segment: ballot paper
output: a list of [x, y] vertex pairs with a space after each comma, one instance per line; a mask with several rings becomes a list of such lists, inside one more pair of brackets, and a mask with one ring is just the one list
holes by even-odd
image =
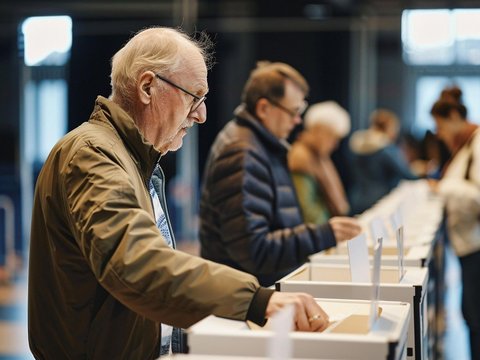
[[288, 305], [272, 316], [270, 320], [270, 329], [274, 335], [270, 338], [268, 348], [268, 358], [272, 360], [289, 360], [292, 356], [292, 341], [288, 334], [294, 330], [293, 324], [294, 324], [294, 305]]
[[361, 233], [361, 234], [352, 239], [347, 241], [351, 278], [351, 282], [371, 282], [370, 273], [370, 268], [369, 261], [368, 250], [365, 233]]
[[383, 241], [387, 242], [389, 237], [387, 229], [384, 221], [379, 217], [374, 217], [370, 222], [370, 233], [371, 231], [372, 248], [376, 245], [378, 238], [382, 238], [384, 240]]

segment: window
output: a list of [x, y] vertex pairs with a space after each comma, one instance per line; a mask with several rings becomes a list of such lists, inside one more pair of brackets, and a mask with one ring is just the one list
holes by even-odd
[[402, 15], [402, 40], [404, 61], [411, 65], [446, 65], [459, 64], [476, 65], [480, 64], [480, 26], [480, 9], [438, 9], [434, 10], [405, 10]]
[[34, 186], [36, 177], [51, 148], [67, 132], [67, 100], [68, 88], [66, 78], [66, 71], [70, 55], [70, 50], [72, 43], [72, 19], [66, 16], [27, 17], [19, 27], [19, 53], [23, 55], [23, 66], [20, 85], [21, 89], [20, 140], [21, 204], [22, 231], [24, 239], [28, 239]]
[[24, 50], [24, 59], [25, 65], [30, 66], [48, 65], [55, 66], [61, 66], [66, 64], [68, 60], [72, 41], [72, 21], [70, 17], [66, 16], [47, 16], [43, 17], [31, 17], [26, 19], [22, 25], [22, 30]]
[[402, 15], [402, 34], [403, 56], [405, 63], [409, 65], [410, 79], [407, 89], [407, 95], [409, 105], [405, 112], [414, 119], [411, 123], [411, 131], [421, 138], [427, 130], [435, 130], [434, 122], [430, 114], [431, 107], [438, 98], [442, 90], [448, 86], [457, 85], [462, 89], [464, 102], [468, 110], [468, 119], [475, 123], [480, 123], [480, 71], [480, 25], [480, 9], [436, 9], [432, 10], [405, 10]]
[[65, 71], [70, 55], [70, 50], [72, 43], [72, 19], [67, 16], [28, 17], [21, 25], [20, 46], [23, 50], [23, 55], [25, 67], [23, 83], [23, 116], [22, 131], [24, 135], [24, 149], [25, 159], [28, 163], [42, 165], [53, 145], [67, 132], [67, 83], [65, 77]]

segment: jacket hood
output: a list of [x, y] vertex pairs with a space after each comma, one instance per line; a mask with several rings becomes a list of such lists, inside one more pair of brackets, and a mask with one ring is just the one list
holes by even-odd
[[287, 153], [291, 145], [286, 141], [278, 138], [268, 131], [258, 119], [247, 110], [245, 104], [241, 104], [234, 110], [234, 114], [237, 118], [238, 124], [250, 127], [262, 140], [266, 146]]
[[132, 117], [118, 105], [112, 101], [99, 95], [96, 100], [95, 106], [89, 121], [97, 121], [110, 124], [115, 129], [125, 145], [132, 153], [135, 159], [145, 176], [145, 178], [150, 178], [155, 167], [161, 155], [160, 152], [155, 149], [153, 145], [146, 140], [140, 132]]
[[359, 130], [353, 133], [349, 141], [349, 145], [351, 150], [355, 153], [360, 154], [370, 154], [378, 151], [390, 145], [390, 142], [387, 136], [381, 132], [371, 129], [366, 130]]

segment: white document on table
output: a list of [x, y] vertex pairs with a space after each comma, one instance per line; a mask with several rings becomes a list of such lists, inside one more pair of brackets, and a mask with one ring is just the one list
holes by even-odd
[[370, 274], [370, 270], [368, 250], [365, 233], [361, 233], [361, 234], [352, 239], [347, 241], [349, 260], [350, 265], [351, 281], [354, 282], [371, 282]]

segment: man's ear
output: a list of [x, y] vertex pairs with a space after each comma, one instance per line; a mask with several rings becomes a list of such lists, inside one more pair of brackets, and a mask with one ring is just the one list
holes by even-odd
[[151, 71], [147, 71], [143, 73], [140, 76], [137, 86], [137, 94], [140, 101], [145, 105], [150, 103], [151, 101], [151, 92], [155, 78], [155, 74]]
[[263, 122], [264, 120], [265, 119], [269, 117], [269, 113], [270, 105], [269, 101], [265, 98], [260, 98], [257, 102], [255, 106], [255, 110], [257, 118]]

